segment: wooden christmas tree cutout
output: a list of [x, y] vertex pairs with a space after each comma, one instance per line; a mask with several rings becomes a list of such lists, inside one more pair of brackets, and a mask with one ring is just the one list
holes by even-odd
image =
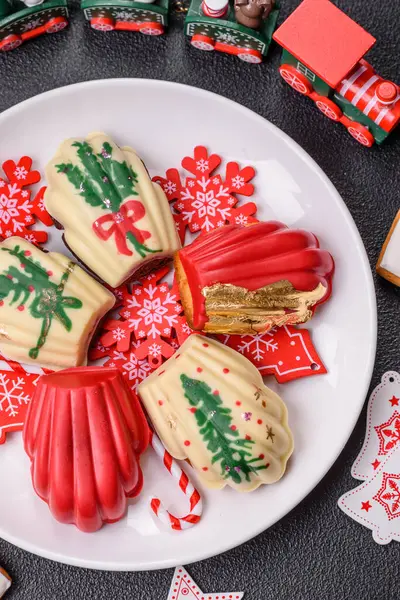
[[211, 593], [204, 593], [195, 583], [184, 568], [185, 567], [177, 567], [175, 570], [173, 579], [167, 600], [241, 600], [244, 596], [244, 592], [233, 592]]

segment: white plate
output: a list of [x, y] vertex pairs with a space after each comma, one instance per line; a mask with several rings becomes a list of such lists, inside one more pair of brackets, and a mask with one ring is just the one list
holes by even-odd
[[204, 491], [205, 511], [200, 524], [183, 533], [162, 531], [147, 509], [148, 495], [155, 492], [178, 511], [185, 511], [186, 503], [175, 490], [173, 481], [150, 453], [144, 459], [145, 489], [136, 504], [136, 522], [129, 525], [126, 519], [90, 535], [81, 533], [73, 526], [61, 525], [53, 520], [46, 504], [36, 497], [31, 487], [28, 461], [23, 452], [20, 434], [13, 434], [0, 450], [0, 535], [16, 545], [48, 558], [84, 567], [113, 570], [140, 570], [170, 567], [203, 559], [241, 544], [269, 527], [295, 507], [316, 485], [335, 461], [350, 435], [363, 405], [372, 373], [376, 344], [376, 311], [374, 287], [364, 247], [351, 216], [337, 192], [324, 174], [305, 152], [277, 128], [250, 111], [221, 97], [196, 89], [166, 82], [139, 80], [105, 80], [75, 85], [38, 96], [11, 109], [0, 116], [0, 159], [17, 158], [24, 154], [32, 156], [41, 169], [63, 138], [84, 135], [93, 130], [105, 130], [121, 144], [129, 144], [136, 148], [152, 172], [163, 173], [167, 167], [178, 166], [183, 156], [190, 155], [195, 145], [203, 144], [224, 157], [252, 164], [257, 168], [256, 197], [261, 218], [278, 218], [293, 226], [301, 226], [317, 234], [322, 245], [334, 255], [336, 266], [332, 299], [318, 310], [310, 325], [314, 342], [329, 371], [329, 375], [309, 378], [278, 387], [270, 377], [267, 383], [280, 391], [287, 404], [296, 447], [286, 475], [279, 483], [243, 496], [229, 489], [222, 491]]

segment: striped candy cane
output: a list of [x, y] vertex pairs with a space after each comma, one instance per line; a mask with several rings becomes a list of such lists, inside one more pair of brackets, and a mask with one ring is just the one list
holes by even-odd
[[188, 529], [200, 521], [202, 513], [202, 500], [199, 493], [190, 482], [188, 477], [178, 464], [167, 451], [160, 440], [155, 433], [151, 432], [150, 444], [169, 472], [174, 478], [178, 480], [179, 486], [183, 493], [189, 498], [190, 504], [190, 513], [183, 517], [177, 517], [171, 514], [163, 505], [158, 497], [152, 497], [150, 503], [151, 509], [160, 520], [174, 530], [183, 530]]

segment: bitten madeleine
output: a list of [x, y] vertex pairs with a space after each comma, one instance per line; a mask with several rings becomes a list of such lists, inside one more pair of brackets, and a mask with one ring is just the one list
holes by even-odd
[[275, 220], [244, 227], [229, 225], [215, 230], [208, 234], [199, 236], [194, 242], [178, 251], [175, 256], [175, 265], [182, 303], [190, 326], [194, 329], [213, 333], [242, 334], [268, 331], [271, 327], [307, 322], [312, 316], [316, 305], [328, 300], [331, 292], [331, 280], [334, 269], [333, 259], [328, 252], [320, 249], [317, 238], [311, 233], [301, 230], [292, 230]]
[[85, 138], [67, 139], [60, 145], [55, 156], [46, 167], [48, 186], [44, 199], [47, 210], [64, 229], [64, 240], [73, 253], [94, 273], [113, 288], [134, 277], [139, 278], [167, 261], [180, 246], [179, 240], [166, 196], [159, 185], [152, 182], [143, 163], [134, 150], [128, 147], [118, 147], [111, 138], [102, 133], [92, 133]]
[[242, 355], [212, 339], [193, 334], [186, 340], [177, 353], [139, 385], [139, 393], [154, 426], [164, 445], [173, 457], [179, 459], [188, 459], [205, 485], [212, 488], [223, 488], [226, 484], [241, 492], [252, 491], [261, 485], [275, 482], [284, 474], [287, 461], [293, 450], [293, 439], [288, 424], [286, 406], [278, 395], [266, 387], [257, 368]]
[[114, 306], [115, 300], [113, 295], [77, 265], [64, 255], [52, 252], [46, 253], [19, 237], [11, 237], [0, 243], [0, 351], [9, 359], [53, 369], [58, 369], [86, 364], [88, 347], [97, 324], [104, 315]]

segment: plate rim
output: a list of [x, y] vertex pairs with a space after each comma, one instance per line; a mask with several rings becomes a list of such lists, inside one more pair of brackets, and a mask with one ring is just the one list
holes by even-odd
[[[335, 198], [343, 217], [351, 229], [356, 243], [356, 248], [360, 257], [367, 284], [367, 296], [369, 307], [369, 323], [365, 325], [371, 329], [371, 340], [368, 357], [365, 365], [365, 382], [360, 391], [359, 407], [350, 420], [346, 422], [346, 430], [338, 449], [318, 479], [301, 491], [301, 497], [296, 499], [281, 511], [277, 510], [271, 523], [266, 528], [262, 525], [244, 536], [240, 534], [241, 541], [231, 541], [227, 543], [219, 543], [217, 549], [200, 551], [196, 557], [191, 557], [183, 564], [190, 564], [222, 554], [247, 542], [264, 532], [286, 516], [306, 498], [329, 472], [340, 456], [351, 436], [365, 404], [372, 377], [375, 362], [377, 342], [377, 305], [374, 281], [366, 249], [356, 224], [348, 208], [340, 194], [329, 178], [313, 158], [295, 141], [281, 129], [259, 114], [231, 99], [213, 92], [185, 84], [164, 80], [140, 78], [111, 78], [79, 82], [49, 90], [29, 98], [9, 108], [0, 114], [0, 128], [4, 121], [29, 105], [35, 105], [45, 99], [58, 96], [68, 90], [101, 87], [105, 85], [147, 86], [154, 87], [162, 86], [175, 88], [185, 94], [213, 97], [214, 102], [227, 103], [234, 109], [251, 118], [258, 120], [286, 143], [296, 155], [306, 163], [317, 175]], [[127, 572], [159, 570], [179, 566], [180, 562], [173, 558], [149, 562], [144, 565], [128, 562], [114, 562], [66, 557], [56, 552], [40, 548], [4, 531], [0, 521], [0, 537], [18, 547], [39, 556], [61, 563], [83, 568], [99, 570]]]

